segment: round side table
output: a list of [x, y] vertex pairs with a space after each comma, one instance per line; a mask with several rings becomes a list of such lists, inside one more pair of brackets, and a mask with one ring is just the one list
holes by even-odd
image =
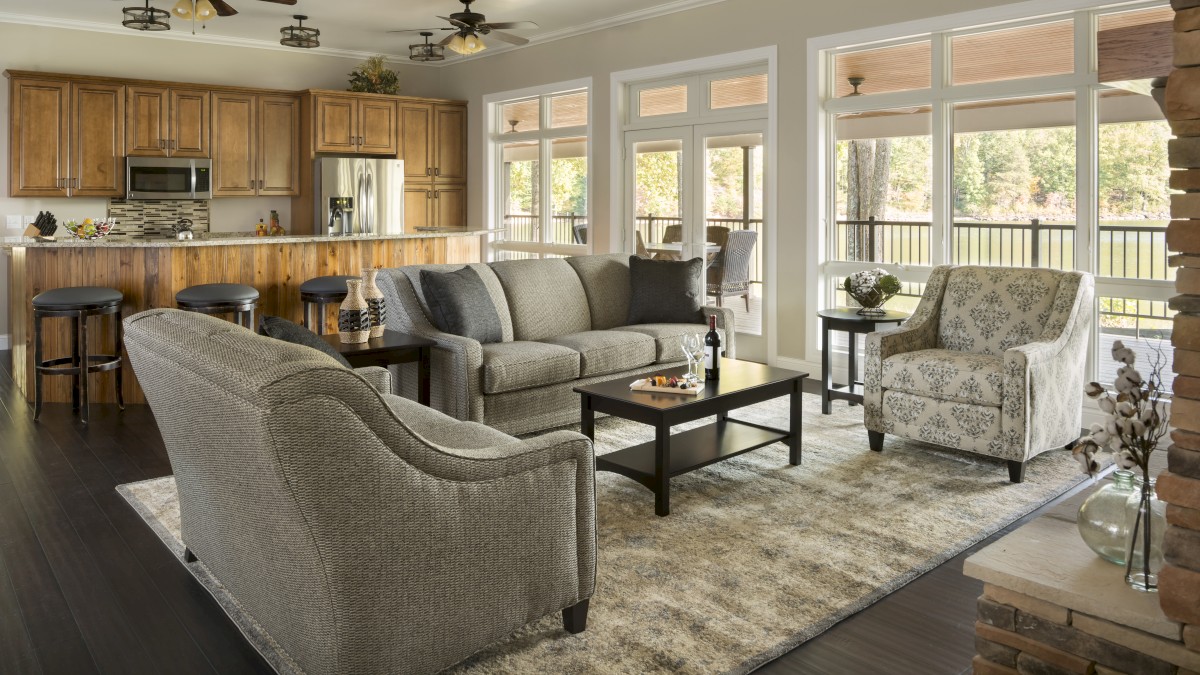
[[[900, 324], [911, 316], [907, 313], [888, 309], [883, 315], [859, 315], [856, 308], [836, 308], [817, 311], [821, 320], [822, 340], [822, 414], [830, 414], [832, 410], [832, 399], [848, 400], [852, 406], [863, 402], [863, 394], [855, 392], [855, 387], [862, 385], [857, 372], [857, 335], [874, 332], [879, 324]], [[832, 380], [832, 331], [843, 331], [849, 334], [850, 346], [848, 353], [848, 383], [845, 390], [835, 389]]]

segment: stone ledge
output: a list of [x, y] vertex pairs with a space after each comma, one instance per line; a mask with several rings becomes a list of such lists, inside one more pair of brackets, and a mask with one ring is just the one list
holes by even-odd
[[1125, 584], [1123, 568], [1101, 559], [1084, 544], [1074, 522], [1044, 516], [1035, 519], [969, 557], [964, 564], [964, 574], [990, 584], [1175, 641], [1181, 640], [1182, 625], [1167, 618], [1160, 607], [1157, 595], [1134, 591]]
[[1077, 612], [1072, 616], [1072, 625], [1080, 630], [1097, 637], [1144, 653], [1151, 654], [1160, 659], [1181, 667], [1200, 670], [1200, 653], [1188, 649], [1185, 645], [1122, 626]]

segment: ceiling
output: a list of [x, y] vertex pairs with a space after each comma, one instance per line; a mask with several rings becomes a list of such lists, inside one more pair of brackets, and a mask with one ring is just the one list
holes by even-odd
[[[240, 12], [236, 16], [213, 19], [203, 28], [196, 24], [197, 39], [208, 35], [234, 42], [257, 42], [265, 46], [278, 46], [280, 27], [293, 24], [292, 14], [309, 15], [305, 24], [320, 29], [321, 51], [385, 54], [407, 60], [407, 44], [421, 42], [418, 34], [387, 34], [387, 30], [434, 27], [448, 25], [434, 17], [463, 10], [458, 0], [301, 0], [293, 7], [252, 0], [225, 0]], [[544, 41], [716, 2], [722, 0], [606, 0], [598, 2], [551, 0], [476, 0], [471, 10], [486, 15], [490, 22], [528, 20], [538, 23], [538, 29], [510, 31], [536, 42]], [[122, 7], [142, 5], [145, 0], [60, 0], [33, 2], [26, 0], [0, 0], [0, 22], [44, 24], [73, 28], [134, 33], [120, 26]], [[192, 23], [171, 19], [171, 30], [161, 36], [191, 38]], [[483, 57], [509, 49], [508, 45], [484, 38], [489, 48], [477, 56]], [[151, 0], [151, 6], [169, 10], [177, 0]], [[447, 62], [462, 58], [447, 51]]]

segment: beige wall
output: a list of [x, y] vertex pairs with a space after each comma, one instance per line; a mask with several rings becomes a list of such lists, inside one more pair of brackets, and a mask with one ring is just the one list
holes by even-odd
[[[357, 59], [331, 57], [298, 50], [267, 50], [152, 37], [130, 31], [114, 34], [0, 23], [0, 69], [9, 69], [297, 90], [308, 88], [343, 89]], [[6, 215], [34, 215], [40, 210], [51, 210], [60, 221], [104, 215], [107, 200], [87, 198], [55, 199], [8, 199], [8, 134], [9, 102], [7, 81], [0, 85], [0, 148], [0, 235], [14, 235], [20, 232], [5, 232]], [[216, 199], [210, 204], [214, 231], [250, 231], [259, 218], [266, 218], [271, 209], [278, 209], [285, 224], [289, 221], [290, 199]], [[403, 94], [434, 95], [423, 87], [438, 80], [430, 68], [392, 65], [400, 74]], [[0, 337], [8, 334], [7, 257], [0, 254]]]
[[778, 46], [778, 228], [779, 291], [779, 355], [785, 357], [816, 360], [817, 354], [804, 354], [804, 331], [811, 328], [812, 312], [804, 306], [806, 229], [807, 86], [806, 40], [812, 37], [1007, 4], [1004, 0], [860, 0], [849, 2], [800, 2], [796, 0], [730, 0], [716, 4], [437, 69], [443, 74], [439, 94], [470, 100], [470, 188], [469, 221], [476, 228], [483, 223], [485, 206], [478, 186], [483, 179], [482, 97], [488, 94], [586, 77], [593, 78], [593, 152], [592, 181], [593, 235], [598, 252], [620, 248], [619, 214], [610, 213], [611, 118], [610, 73], [773, 45]]

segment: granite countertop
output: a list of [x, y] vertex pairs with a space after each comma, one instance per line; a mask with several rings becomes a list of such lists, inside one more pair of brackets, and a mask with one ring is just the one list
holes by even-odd
[[317, 235], [289, 235], [261, 237], [243, 233], [209, 233], [197, 234], [195, 239], [182, 241], [171, 238], [135, 238], [124, 235], [111, 235], [95, 241], [80, 240], [69, 235], [56, 237], [52, 242], [26, 237], [0, 237], [0, 249], [61, 247], [97, 247], [120, 248], [221, 246], [232, 245], [287, 244], [352, 241], [374, 241], [455, 236], [477, 236], [488, 234], [488, 230], [462, 231], [439, 230], [396, 234], [339, 236]]

